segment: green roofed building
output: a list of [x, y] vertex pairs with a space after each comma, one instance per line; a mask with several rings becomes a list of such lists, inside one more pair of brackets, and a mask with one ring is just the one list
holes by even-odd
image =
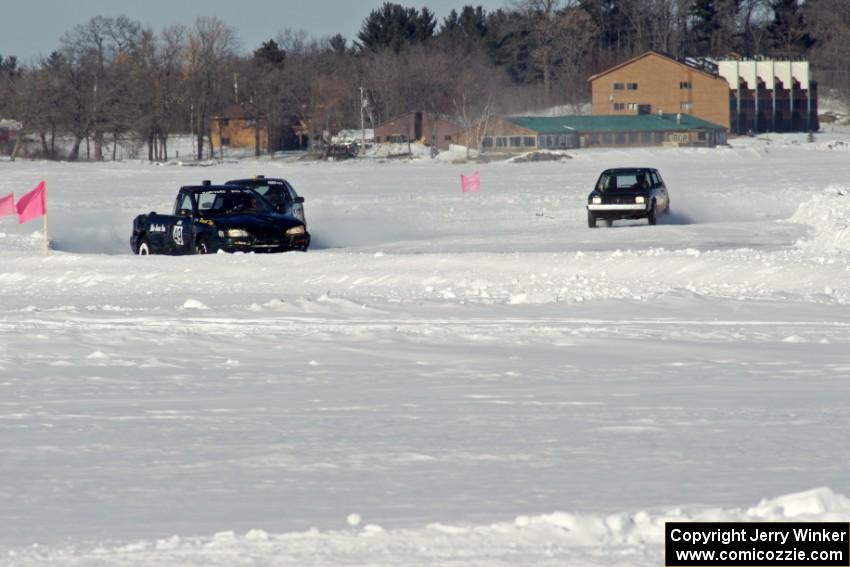
[[481, 150], [487, 152], [514, 153], [545, 149], [554, 150], [599, 147], [661, 146], [713, 147], [727, 143], [725, 127], [685, 114], [639, 114], [635, 115], [609, 115], [542, 117], [511, 117], [491, 124], [481, 139]]

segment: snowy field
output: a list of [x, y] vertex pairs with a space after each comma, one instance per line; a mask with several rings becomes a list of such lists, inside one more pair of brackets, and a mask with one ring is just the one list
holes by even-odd
[[[562, 162], [471, 166], [417, 162], [278, 163], [247, 161], [202, 168], [126, 163], [0, 162], [0, 194], [21, 194], [47, 178], [52, 252], [43, 258], [39, 220], [20, 226], [10, 217], [0, 218], [0, 566], [471, 565], [661, 565], [664, 520], [850, 519], [850, 291], [850, 136], [833, 132], [807, 144], [803, 135], [734, 140], [730, 149], [585, 150]], [[141, 212], [170, 210], [178, 186], [258, 174], [287, 177], [303, 196], [314, 247], [308, 254], [141, 258], [129, 255], [130, 220]], [[584, 200], [603, 167], [657, 166], [668, 183], [673, 213], [653, 227], [637, 221], [587, 229]], [[458, 175], [481, 170], [482, 193], [460, 194]]]

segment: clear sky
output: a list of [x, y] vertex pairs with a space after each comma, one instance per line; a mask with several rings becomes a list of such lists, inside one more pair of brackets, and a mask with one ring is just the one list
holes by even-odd
[[[385, 0], [0, 0], [0, 5], [7, 4], [0, 19], [0, 56], [16, 55], [22, 62], [29, 62], [41, 55], [46, 55], [58, 47], [60, 35], [77, 24], [84, 23], [96, 15], [110, 16], [125, 15], [157, 29], [169, 24], [191, 24], [198, 15], [216, 16], [235, 28], [242, 42], [244, 51], [254, 50], [262, 41], [276, 37], [279, 31], [287, 28], [302, 29], [315, 38], [341, 33], [350, 40], [354, 38], [363, 20], [370, 11], [382, 5]], [[510, 0], [395, 0], [399, 4], [419, 8], [427, 6], [435, 12], [440, 20], [453, 8], [459, 9], [466, 4], [483, 6], [488, 11], [504, 7]]]

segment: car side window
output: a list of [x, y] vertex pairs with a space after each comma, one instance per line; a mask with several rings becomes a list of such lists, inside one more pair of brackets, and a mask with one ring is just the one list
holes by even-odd
[[294, 201], [298, 196], [296, 192], [292, 186], [287, 181], [286, 186], [291, 200]]
[[175, 216], [185, 216], [193, 214], [193, 205], [191, 195], [188, 193], [183, 193], [178, 199], [175, 209]]
[[655, 184], [658, 188], [659, 187], [663, 186], [663, 181], [660, 176], [657, 172], [654, 172], [653, 175], [655, 179]]

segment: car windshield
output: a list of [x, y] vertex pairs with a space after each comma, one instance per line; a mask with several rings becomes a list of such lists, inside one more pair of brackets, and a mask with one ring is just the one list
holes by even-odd
[[251, 190], [229, 190], [219, 189], [200, 192], [196, 194], [200, 214], [205, 215], [240, 213], [256, 213], [273, 212], [273, 208], [263, 197]]
[[619, 170], [617, 171], [607, 171], [602, 174], [597, 185], [597, 189], [601, 192], [607, 192], [626, 191], [640, 189], [645, 189], [650, 186], [648, 173], [643, 170]]
[[247, 180], [239, 180], [229, 181], [227, 184], [237, 185], [245, 187], [249, 187], [264, 197], [272, 206], [286, 206], [290, 199], [288, 189], [285, 181], [277, 179], [257, 178]]
[[254, 185], [252, 188], [270, 202], [275, 205], [283, 205], [286, 203], [288, 194], [287, 193], [285, 185], [279, 182], [266, 182], [268, 183]]

